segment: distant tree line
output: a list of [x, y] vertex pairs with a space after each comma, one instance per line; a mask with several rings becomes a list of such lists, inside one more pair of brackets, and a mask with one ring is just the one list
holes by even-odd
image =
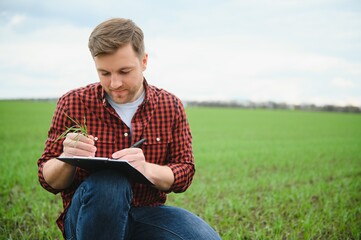
[[[279, 103], [271, 101], [265, 102], [257, 102], [247, 101], [243, 102], [237, 101], [186, 101], [183, 103], [187, 106], [196, 107], [198, 106], [203, 107], [216, 107], [233, 108], [256, 109], [277, 109], [294, 110], [317, 111], [335, 112], [356, 113], [361, 113], [361, 108], [356, 106], [349, 105], [345, 106], [327, 105], [318, 106], [314, 104], [295, 104]], [[59, 99], [55, 98], [35, 98], [29, 99], [23, 98], [25, 99], [0, 99], [2, 101], [40, 101], [55, 102]]]
[[337, 112], [354, 113], [361, 113], [361, 108], [359, 107], [350, 105], [346, 106], [326, 105], [318, 106], [314, 104], [296, 104], [296, 105], [284, 103], [279, 103], [270, 101], [266, 102], [254, 102], [246, 101], [248, 102], [228, 101], [187, 101], [184, 103], [188, 106], [214, 107], [238, 108], [251, 109], [281, 109], [294, 110], [317, 111]]

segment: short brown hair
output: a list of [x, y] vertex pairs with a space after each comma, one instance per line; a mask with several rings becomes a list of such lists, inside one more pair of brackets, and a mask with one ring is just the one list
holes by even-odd
[[144, 47], [144, 36], [142, 31], [133, 21], [129, 19], [119, 18], [113, 18], [101, 23], [94, 29], [89, 38], [88, 46], [91, 53], [93, 57], [103, 54], [110, 54], [115, 52], [119, 48], [130, 43], [138, 57], [143, 57], [145, 52]]

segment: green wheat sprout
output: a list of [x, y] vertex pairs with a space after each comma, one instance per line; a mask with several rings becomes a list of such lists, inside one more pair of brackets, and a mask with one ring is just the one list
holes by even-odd
[[86, 124], [86, 117], [84, 116], [83, 124], [76, 120], [77, 119], [72, 118], [68, 115], [65, 112], [64, 115], [75, 125], [73, 125], [70, 127], [66, 127], [66, 130], [60, 135], [58, 137], [55, 141], [54, 143], [60, 140], [61, 139], [65, 138], [68, 133], [77, 133], [76, 141], [78, 141], [80, 139], [81, 135], [83, 135], [87, 137], [89, 134], [88, 135], [88, 130]]

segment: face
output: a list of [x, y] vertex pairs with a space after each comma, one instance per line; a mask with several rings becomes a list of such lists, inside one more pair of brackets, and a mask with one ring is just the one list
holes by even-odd
[[114, 102], [121, 104], [135, 101], [142, 93], [143, 89], [143, 71], [146, 69], [148, 56], [146, 53], [141, 60], [136, 54], [130, 44], [128, 44], [120, 48], [115, 52], [111, 54], [100, 55], [95, 57], [94, 60], [101, 84], [104, 89]]

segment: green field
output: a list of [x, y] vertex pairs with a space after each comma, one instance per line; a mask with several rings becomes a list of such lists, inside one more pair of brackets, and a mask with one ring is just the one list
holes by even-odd
[[[318, 112], [256, 110], [207, 108], [186, 108], [194, 137], [194, 153], [196, 158], [197, 170], [193, 183], [189, 190], [182, 194], [170, 194], [168, 204], [181, 206], [195, 212], [215, 227], [223, 239], [361, 239], [361, 114], [349, 114]], [[36, 162], [42, 152], [48, 129], [55, 106], [55, 102], [0, 101], [0, 239], [60, 239], [61, 235], [54, 223], [61, 209], [61, 198], [44, 191], [38, 183]]]

